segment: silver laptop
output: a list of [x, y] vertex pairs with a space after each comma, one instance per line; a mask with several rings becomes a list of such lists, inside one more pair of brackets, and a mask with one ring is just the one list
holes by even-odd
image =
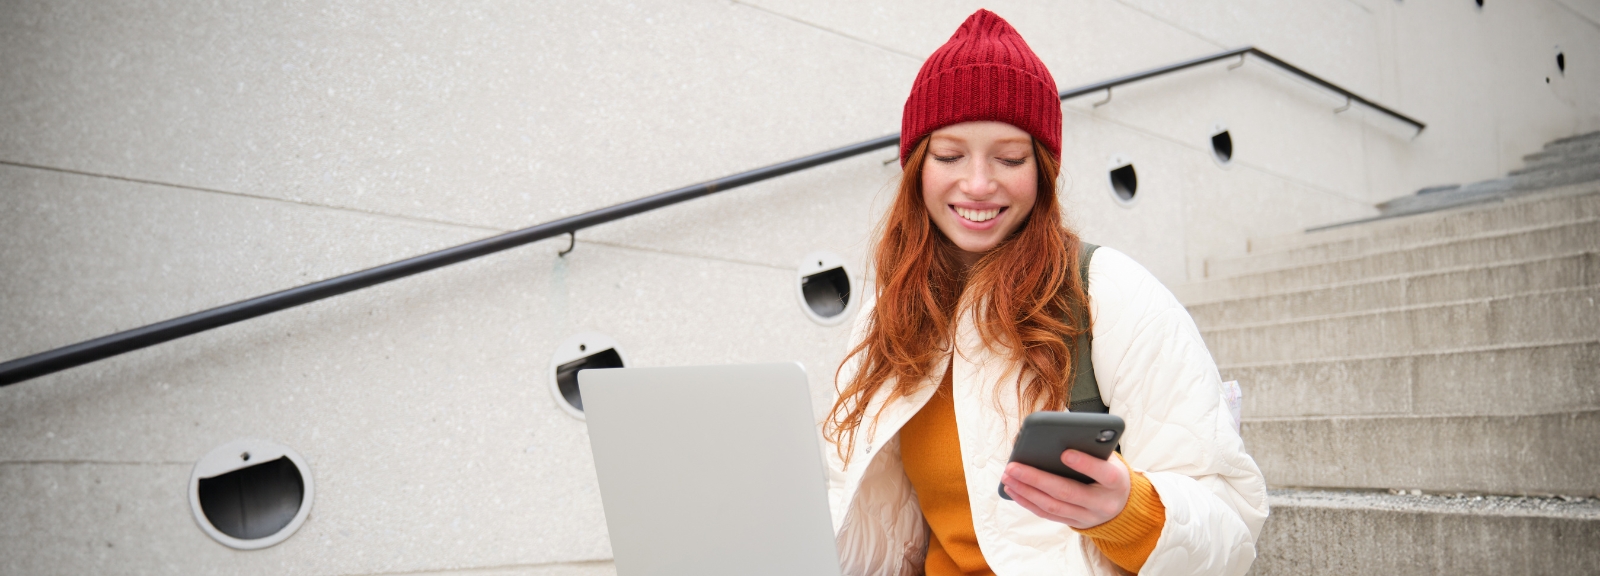
[[618, 576], [685, 575], [838, 575], [839, 567], [826, 492], [825, 474], [805, 371], [798, 363], [757, 365], [583, 370], [577, 374]]

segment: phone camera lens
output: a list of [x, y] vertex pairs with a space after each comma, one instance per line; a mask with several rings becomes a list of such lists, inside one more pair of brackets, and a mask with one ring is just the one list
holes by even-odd
[[1096, 441], [1102, 443], [1110, 442], [1115, 437], [1116, 433], [1112, 430], [1102, 430], [1098, 435]]

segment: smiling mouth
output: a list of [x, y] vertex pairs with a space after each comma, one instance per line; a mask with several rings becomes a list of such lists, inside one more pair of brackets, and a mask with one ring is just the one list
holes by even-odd
[[973, 210], [954, 206], [950, 206], [958, 215], [967, 220], [974, 222], [984, 222], [993, 219], [1007, 208], [1000, 208], [985, 210]]

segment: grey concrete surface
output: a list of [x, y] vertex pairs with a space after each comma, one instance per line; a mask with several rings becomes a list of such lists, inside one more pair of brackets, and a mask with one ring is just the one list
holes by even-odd
[[[33, 462], [60, 460], [104, 462], [133, 469], [143, 462], [170, 462], [175, 472], [148, 489], [168, 494], [159, 504], [187, 514], [183, 492], [191, 462], [215, 445], [240, 436], [266, 437], [296, 448], [311, 462], [319, 496], [311, 519], [290, 542], [316, 543], [335, 535], [358, 535], [361, 554], [334, 555], [287, 552], [276, 562], [302, 573], [351, 573], [600, 560], [610, 556], [582, 423], [560, 412], [546, 382], [548, 351], [565, 335], [583, 328], [604, 331], [621, 341], [635, 366], [799, 360], [808, 367], [820, 396], [843, 349], [843, 327], [820, 328], [800, 314], [787, 270], [582, 244], [564, 260], [542, 249], [508, 253], [212, 332], [6, 389], [0, 420], [12, 435], [0, 457], [25, 472]], [[64, 514], [48, 521], [60, 533], [124, 538], [91, 516]], [[75, 569], [63, 556], [31, 554], [17, 539], [0, 545], [0, 556], [27, 558]], [[221, 548], [181, 521], [161, 533], [198, 538], [205, 549]], [[116, 559], [132, 569], [160, 570], [153, 556]], [[48, 482], [37, 479], [11, 493], [30, 501]], [[265, 556], [249, 556], [245, 565], [268, 561]], [[122, 495], [94, 502], [115, 506]]]
[[[1553, 45], [1594, 53], [1600, 47], [1584, 37], [1596, 26], [1554, 2], [1501, 2], [1478, 9], [1474, 4], [1379, 4], [1372, 8], [1391, 14], [1398, 92], [1396, 101], [1399, 106], [1416, 106], [1426, 101], [1432, 115], [1448, 117], [1477, 108], [1487, 114], [1479, 124], [1432, 125], [1421, 138], [1454, 142], [1458, 148], [1445, 153], [1445, 146], [1403, 149], [1375, 141], [1369, 150], [1374, 175], [1381, 175], [1394, 165], [1404, 193], [1441, 183], [1475, 181], [1498, 176], [1516, 167], [1519, 156], [1551, 140], [1532, 135], [1538, 128], [1563, 125], [1562, 117], [1579, 107], [1584, 93], [1600, 88], [1600, 76], [1556, 74]], [[1438, 154], [1453, 154], [1460, 169], [1454, 179], [1424, 176], [1410, 167], [1448, 161]], [[1454, 56], [1482, 64], [1468, 67], [1449, 67], [1429, 54], [1432, 46], [1455, 45]], [[1514, 103], [1528, 109], [1515, 120], [1496, 111]], [[1523, 42], [1500, 44], [1481, 41], [1503, 35], [1524, 38]], [[1576, 126], [1565, 124], [1569, 136], [1591, 131], [1586, 122]], [[1476, 144], [1490, 139], [1503, 144], [1488, 148]], [[1544, 32], [1534, 32], [1541, 21], [1553, 22]], [[1508, 130], [1508, 138], [1495, 137], [1493, 131]]]
[[1515, 175], [1541, 170], [1567, 168], [1575, 165], [1600, 163], [1600, 138], [1591, 137], [1571, 146], [1550, 149], [1524, 157], [1524, 166], [1508, 174]]
[[[1329, 239], [1319, 243], [1272, 250], [1269, 242], [1258, 243], [1264, 247], [1247, 256], [1221, 259], [1209, 262], [1208, 272], [1211, 277], [1222, 278], [1354, 257], [1385, 251], [1435, 244], [1447, 238], [1461, 238], [1501, 231], [1510, 231], [1567, 222], [1576, 222], [1600, 217], [1600, 194], [1593, 193], [1600, 185], [1589, 185], [1582, 188], [1591, 193], [1541, 195], [1526, 202], [1479, 207], [1462, 213], [1420, 216], [1408, 225], [1387, 228], [1363, 227], [1341, 239]], [[1309, 239], [1319, 235], [1336, 236], [1328, 233], [1306, 234]]]
[[1291, 362], [1257, 365], [1218, 365], [1223, 379], [1238, 381], [1243, 392], [1241, 414], [1251, 419], [1310, 416], [1408, 414], [1413, 410], [1412, 380], [1414, 356], [1407, 356], [1351, 360]]
[[1583, 154], [1574, 153], [1551, 157], [1528, 163], [1522, 168], [1512, 171], [1507, 175], [1518, 176], [1543, 171], [1558, 171], [1579, 170], [1593, 165], [1600, 164], [1600, 144]]
[[1556, 0], [1557, 4], [1568, 10], [1570, 14], [1581, 20], [1585, 20], [1597, 26], [1600, 26], [1600, 6], [1578, 0]]
[[1580, 288], [1464, 302], [1364, 312], [1336, 316], [1206, 330], [1202, 332], [1215, 358], [1224, 365], [1389, 356], [1406, 353], [1438, 353], [1490, 347], [1592, 340], [1600, 336], [1600, 305], [1595, 304], [1600, 288]]
[[1272, 511], [1257, 545], [1258, 556], [1251, 569], [1251, 575], [1364, 574], [1424, 575], [1589, 574], [1600, 569], [1600, 506], [1593, 499], [1574, 502], [1546, 499], [1416, 496], [1330, 492], [1275, 490], [1269, 493]]
[[1548, 143], [1540, 151], [1522, 156], [1524, 169], [1537, 167], [1543, 162], [1558, 161], [1564, 158], [1582, 158], [1587, 160], [1592, 159], [1593, 155], [1600, 152], [1600, 133], [1589, 133], [1555, 140]]
[[[1505, 415], [1592, 409], [1600, 406], [1600, 388], [1594, 384], [1600, 381], [1600, 342], [1586, 342], [1568, 345], [1535, 346], [1457, 354], [1421, 355], [1415, 358], [1415, 382], [1413, 390], [1413, 411], [1417, 414], [1474, 414]], [[1559, 438], [1552, 441], [1583, 443], [1581, 438]]]
[[1429, 415], [1534, 415], [1568, 410], [1600, 408], [1600, 388], [1593, 383], [1600, 381], [1600, 341], [1584, 343], [1518, 346], [1432, 354], [1409, 354], [1363, 359], [1304, 361], [1246, 366], [1219, 366], [1223, 378], [1239, 381], [1244, 392], [1242, 413], [1251, 418], [1271, 418], [1312, 416]]
[[7, 271], [0, 283], [0, 304], [7, 325], [28, 329], [0, 331], [0, 356], [9, 359], [151, 323], [478, 239], [500, 231], [169, 187], [0, 164], [0, 188], [5, 195], [0, 214], [0, 269]]
[[[1271, 0], [1247, 0], [1242, 2], [1162, 0], [1130, 0], [1129, 4], [1149, 14], [1159, 14], [1172, 22], [1180, 22], [1197, 36], [1221, 46], [1257, 45], [1294, 62], [1305, 62], [1304, 66], [1336, 82], [1377, 98], [1385, 98], [1381, 79], [1382, 71], [1358, 64], [1379, 59], [1384, 46], [1376, 40], [1380, 29], [1372, 24], [1376, 18], [1371, 9], [1355, 2], [1318, 4], [1290, 14], [1276, 14]], [[1345, 32], [1341, 39], [1308, 46], [1297, 42], [1293, 30], [1326, 27]]]
[[[1262, 255], [1305, 248], [1323, 250], [1317, 246], [1334, 244], [1346, 246], [1344, 255], [1360, 254], [1370, 250], [1391, 249], [1435, 242], [1443, 238], [1468, 236], [1495, 230], [1517, 229], [1560, 222], [1570, 222], [1600, 216], [1600, 208], [1595, 208], [1593, 196], [1600, 192], [1600, 183], [1586, 183], [1553, 188], [1542, 193], [1498, 199], [1494, 202], [1457, 207], [1424, 214], [1365, 222], [1358, 225], [1342, 226], [1253, 239], [1248, 253]], [[1245, 259], [1244, 255], [1216, 259]]]
[[[1362, 134], [1371, 120], [1364, 115], [1334, 115], [1327, 112], [1344, 104], [1342, 98], [1314, 88], [1277, 68], [1249, 59], [1243, 67], [1229, 68], [1237, 62], [1222, 62], [1115, 88], [1113, 99], [1105, 103], [1104, 93], [1088, 94], [1067, 102], [1067, 107], [1119, 124], [1197, 147], [1200, 159], [1211, 162], [1210, 171], [1190, 174], [1210, 174], [1244, 168], [1284, 177], [1332, 198], [1342, 198], [1368, 205], [1376, 200], [1361, 171], [1334, 171], [1331, 166], [1362, 166]], [[1234, 144], [1232, 160], [1223, 167], [1212, 161], [1210, 138], [1214, 124], [1226, 125]], [[1291, 121], [1305, 132], [1279, 129]], [[1193, 58], [1218, 49], [1191, 54]]]
[[1600, 285], [1600, 254], [1591, 253], [1545, 258], [1485, 267], [1468, 267], [1446, 272], [1435, 272], [1284, 293], [1191, 305], [1187, 309], [1202, 329], [1224, 328], [1229, 326], [1345, 314], [1363, 311], [1568, 289]]
[[287, 554], [309, 547], [324, 548], [329, 544], [306, 538], [294, 538], [280, 546], [256, 555], [239, 555], [211, 542], [194, 525], [185, 494], [191, 463], [182, 462], [160, 463], [113, 463], [65, 460], [53, 462], [7, 462], [0, 465], [0, 499], [9, 519], [0, 529], [6, 540], [6, 553], [0, 557], [0, 571], [10, 574], [181, 572], [188, 567], [228, 570], [227, 563], [230, 558], [269, 563], [256, 566], [275, 566]]
[[1586, 183], [1600, 180], [1600, 162], [1577, 161], [1529, 171], [1514, 171], [1503, 178], [1442, 189], [1433, 193], [1412, 195], [1383, 202], [1378, 205], [1383, 218], [1401, 217], [1413, 214], [1430, 212], [1456, 206], [1483, 203], [1537, 192], [1553, 187]]
[[669, 207], [580, 232], [580, 240], [653, 250], [672, 254], [753, 263], [777, 268], [794, 269], [807, 253], [818, 250], [831, 250], [847, 258], [857, 273], [865, 272], [866, 250], [886, 208], [896, 195], [900, 172], [898, 163], [882, 164], [881, 157], [895, 152], [883, 151]]
[[[0, 447], [10, 459], [30, 459], [54, 454], [76, 458], [111, 458], [132, 453], [166, 460], [196, 458], [209, 444], [173, 423], [138, 423], [151, 411], [168, 407], [229, 429], [272, 423], [271, 414], [249, 415], [247, 399], [229, 400], [230, 394], [248, 392], [281, 409], [315, 410], [278, 425], [299, 429], [309, 422], [341, 422], [319, 403], [362, 390], [331, 386], [344, 380], [391, 383], [338, 401], [357, 403], [362, 395], [402, 385], [420, 398], [431, 396], [435, 380], [510, 387], [542, 410], [555, 408], [544, 381], [549, 349], [568, 334], [585, 328], [605, 332], [620, 340], [632, 359], [642, 365], [798, 359], [806, 363], [818, 388], [824, 388], [843, 349], [843, 327], [820, 327], [805, 318], [793, 293], [792, 271], [699, 259], [663, 258], [654, 253], [582, 243], [566, 261], [542, 250], [509, 253], [283, 313], [124, 356], [46, 378], [39, 386], [7, 387], [7, 423], [19, 434]], [[57, 418], [24, 417], [46, 409], [72, 415], [93, 408], [96, 425], [82, 426]], [[105, 389], [104, 379], [123, 372], [133, 379], [121, 388]], [[144, 426], [157, 436], [133, 438], [112, 431]], [[512, 408], [461, 407], [463, 416], [481, 408], [495, 414]], [[315, 394], [294, 402], [290, 394]], [[472, 333], [490, 337], [460, 339]], [[262, 381], [274, 384], [256, 392]]]
[[1420, 489], [1425, 491], [1600, 496], [1600, 480], [1592, 473], [1597, 464], [1592, 444], [1582, 440], [1600, 437], [1600, 411], [1589, 410], [1526, 416], [1391, 416], [1246, 419], [1241, 429], [1246, 444], [1271, 486], [1388, 489]]
[[460, 6], [262, 5], [220, 11], [170, 2], [147, 6], [52, 2], [18, 2], [0, 19], [0, 103], [0, 159], [319, 204], [501, 228], [520, 227], [894, 132], [905, 93], [920, 62], [735, 2], [547, 3], [533, 11], [515, 3]]
[[1264, 295], [1334, 284], [1439, 270], [1480, 266], [1537, 257], [1588, 252], [1600, 243], [1600, 220], [1591, 219], [1572, 223], [1561, 223], [1535, 229], [1493, 233], [1485, 236], [1465, 239], [1451, 239], [1432, 245], [1378, 253], [1342, 260], [1193, 283], [1180, 288], [1180, 299], [1190, 304], [1240, 297]]
[[1564, 159], [1575, 158], [1592, 159], [1595, 154], [1600, 153], [1600, 134], [1593, 133], [1560, 139], [1547, 143], [1543, 149], [1537, 152], [1523, 156], [1524, 169], [1535, 168], [1544, 163], [1558, 163]]
[[1439, 210], [1455, 206], [1489, 202], [1504, 198], [1510, 198], [1558, 186], [1600, 182], [1600, 131], [1547, 142], [1543, 152], [1523, 156], [1523, 167], [1507, 172], [1505, 177], [1457, 186], [1444, 186], [1421, 190], [1415, 195], [1398, 197], [1381, 203], [1377, 206], [1385, 218], [1396, 217]]
[[[879, 46], [920, 60], [947, 40], [961, 20], [981, 6], [994, 11], [1011, 21], [1049, 68], [1059, 87], [1077, 86], [1217, 50], [1216, 44], [1196, 37], [1182, 27], [1124, 3], [1090, 0], [1047, 3], [1012, 1], [981, 3], [967, 0], [932, 4], [901, 0], [864, 6], [844, 0], [805, 1], [787, 0], [751, 0], [748, 4]], [[1141, 46], [1141, 50], [1109, 50], [1105, 47], [1125, 43]], [[1094, 21], [1098, 26], [1079, 25]]]
[[[144, 462], [189, 463], [213, 445], [241, 435], [270, 437], [297, 448], [312, 461], [319, 484], [318, 508], [297, 541], [321, 530], [366, 535], [364, 556], [342, 556], [332, 573], [443, 567], [436, 559], [469, 557], [488, 564], [519, 564], [606, 558], [604, 528], [587, 462], [581, 424], [557, 410], [546, 381], [548, 350], [573, 330], [600, 329], [623, 341], [632, 361], [644, 365], [801, 359], [810, 369], [821, 398], [843, 347], [842, 328], [821, 328], [804, 319], [792, 290], [793, 270], [583, 243], [564, 259], [553, 255], [560, 241], [550, 241], [102, 362], [5, 390], [0, 422], [11, 434], [0, 460], [18, 464], [58, 460], [105, 462], [126, 467]], [[105, 247], [161, 255], [258, 225], [296, 240], [307, 254], [333, 255], [324, 266], [338, 266], [345, 237], [317, 232], [316, 227], [363, 232], [353, 237], [368, 242], [413, 224], [363, 215], [320, 210], [309, 223], [276, 213], [274, 201], [201, 195], [171, 202], [204, 213], [208, 202], [234, 205], [219, 212], [263, 217], [252, 222], [198, 221], [133, 230]], [[101, 290], [158, 294], [228, 284], [229, 274], [186, 272], [174, 279], [132, 276]], [[124, 535], [100, 529], [93, 519], [68, 514], [49, 520], [67, 533]], [[87, 225], [120, 211], [116, 202], [88, 203], [107, 212], [47, 212], [61, 220]], [[162, 194], [196, 194], [186, 191], [150, 193], [118, 184], [109, 193], [159, 209]], [[448, 526], [451, 534], [478, 534], [469, 542], [439, 538], [434, 530]], [[181, 508], [186, 472], [168, 488]], [[155, 559], [122, 557], [125, 566], [153, 568]], [[328, 574], [317, 564], [300, 563], [297, 569]], [[14, 492], [20, 497], [38, 491], [36, 482]], [[8, 557], [34, 557], [20, 548], [9, 548]], [[363, 251], [394, 250], [373, 241]], [[203, 251], [190, 269], [205, 270]]]
[[[192, 463], [125, 463], [82, 461], [8, 462], [0, 465], [0, 500], [10, 519], [0, 531], [7, 541], [8, 553], [0, 558], [0, 571], [9, 574], [134, 574], [138, 573], [239, 574], [282, 573], [319, 574], [394, 573], [389, 570], [350, 571], [351, 564], [402, 566], [417, 563], [416, 555], [428, 553], [427, 547], [388, 549], [372, 543], [393, 537], [400, 525], [376, 525], [363, 529], [317, 527], [321, 515], [337, 514], [338, 505], [325, 509], [320, 500], [313, 506], [313, 518], [295, 536], [277, 546], [258, 551], [243, 552], [224, 548], [207, 539], [196, 527], [184, 492]], [[510, 566], [481, 571], [472, 569], [430, 571], [422, 573], [551, 576], [583, 576], [615, 574], [608, 561], [563, 564]], [[462, 525], [442, 524], [428, 529], [433, 538], [476, 548], [478, 543], [462, 541]], [[498, 540], [497, 547], [528, 548], [539, 546], [539, 542], [510, 540], [480, 530], [475, 538]], [[435, 568], [474, 566], [461, 560], [434, 563]]]

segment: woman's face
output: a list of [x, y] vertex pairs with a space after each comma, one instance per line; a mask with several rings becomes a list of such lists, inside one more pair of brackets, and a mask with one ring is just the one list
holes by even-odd
[[962, 261], [969, 266], [1019, 228], [1033, 208], [1037, 193], [1037, 170], [1031, 135], [1015, 126], [1001, 122], [986, 121], [961, 123], [937, 129], [929, 137], [926, 159], [922, 165], [921, 181], [925, 205], [934, 223], [961, 251]]

